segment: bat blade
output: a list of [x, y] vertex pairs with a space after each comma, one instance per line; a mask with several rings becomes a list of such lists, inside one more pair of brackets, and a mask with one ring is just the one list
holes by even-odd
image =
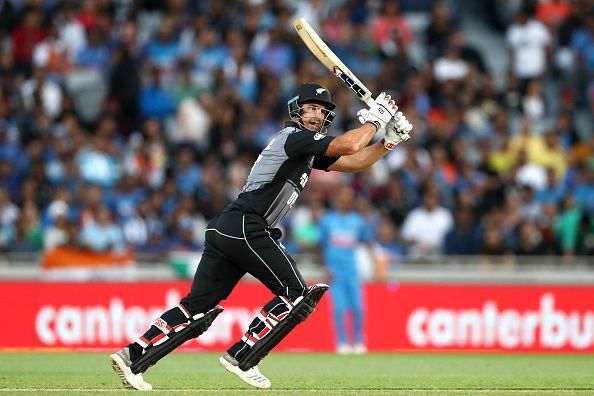
[[310, 51], [326, 68], [340, 79], [349, 89], [353, 91], [358, 98], [369, 106], [373, 103], [372, 93], [350, 70], [333, 52], [319, 36], [304, 18], [298, 18], [292, 23], [301, 39], [306, 45]]

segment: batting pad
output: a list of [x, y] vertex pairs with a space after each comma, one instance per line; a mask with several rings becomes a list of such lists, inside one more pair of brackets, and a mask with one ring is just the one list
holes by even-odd
[[157, 345], [153, 345], [146, 349], [144, 353], [136, 360], [131, 364], [131, 371], [135, 374], [142, 373], [157, 362], [162, 358], [187, 341], [193, 338], [197, 338], [208, 329], [214, 320], [223, 310], [219, 305], [204, 314], [198, 314], [192, 317], [187, 326], [181, 327], [179, 332], [172, 332], [168, 334], [168, 339], [164, 342]]
[[315, 309], [322, 296], [329, 288], [329, 286], [321, 283], [312, 285], [304, 296], [296, 300], [296, 303], [289, 313], [286, 318], [281, 321], [271, 329], [267, 336], [257, 341], [241, 359], [238, 365], [241, 370], [246, 371], [255, 366], [283, 339], [301, 322], [308, 318]]

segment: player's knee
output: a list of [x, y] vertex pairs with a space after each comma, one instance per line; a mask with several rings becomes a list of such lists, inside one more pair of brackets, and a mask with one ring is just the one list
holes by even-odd
[[185, 297], [181, 300], [181, 304], [186, 308], [190, 316], [193, 316], [202, 313], [204, 313], [217, 306], [220, 301], [224, 299], [219, 297], [216, 293], [206, 296], [197, 296], [190, 293]]
[[[324, 284], [315, 284], [311, 286], [304, 288], [300, 295], [293, 299], [292, 300], [295, 304], [299, 303], [300, 309], [296, 310], [294, 314], [297, 320], [302, 321], [306, 320], [313, 312], [318, 304], [319, 300], [323, 294], [328, 288], [328, 286]], [[314, 298], [303, 298], [306, 296], [310, 295]]]
[[280, 295], [284, 295], [288, 297], [291, 301], [295, 301], [306, 294], [308, 290], [307, 286], [297, 286], [295, 287], [288, 287], [281, 291]]

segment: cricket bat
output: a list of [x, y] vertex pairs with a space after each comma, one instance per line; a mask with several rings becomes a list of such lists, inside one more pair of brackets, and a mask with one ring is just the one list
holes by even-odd
[[298, 18], [293, 23], [294, 27], [302, 40], [307, 46], [312, 53], [322, 64], [342, 81], [349, 89], [353, 91], [360, 100], [370, 107], [373, 103], [372, 93], [331, 50], [324, 42], [304, 18]]

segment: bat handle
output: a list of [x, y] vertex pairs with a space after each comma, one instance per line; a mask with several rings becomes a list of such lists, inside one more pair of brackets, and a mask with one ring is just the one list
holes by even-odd
[[364, 100], [364, 101], [369, 108], [371, 108], [371, 107], [374, 103], [374, 101], [372, 97], [371, 96]]

